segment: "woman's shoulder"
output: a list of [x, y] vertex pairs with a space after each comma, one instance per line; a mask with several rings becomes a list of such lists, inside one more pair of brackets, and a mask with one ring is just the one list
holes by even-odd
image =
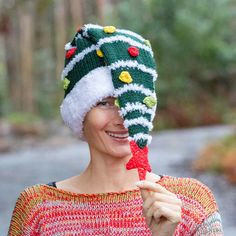
[[16, 205], [23, 206], [30, 208], [33, 208], [40, 205], [42, 203], [49, 200], [56, 200], [57, 196], [57, 195], [54, 189], [56, 189], [52, 184], [54, 183], [52, 182], [49, 184], [37, 184], [29, 186], [23, 189], [19, 194], [16, 201]]
[[33, 204], [36, 204], [44, 199], [45, 195], [44, 193], [45, 191], [45, 185], [43, 184], [37, 184], [35, 185], [29, 186], [24, 189], [19, 193], [17, 201], [18, 202], [24, 203], [26, 205], [31, 205], [32, 207], [31, 201], [35, 203]]
[[[10, 230], [18, 229], [18, 227], [21, 227], [31, 214], [35, 213], [39, 208], [40, 204], [43, 202], [44, 198], [43, 189], [43, 185], [39, 184], [27, 187], [21, 191], [18, 195], [13, 212], [10, 228]], [[21, 224], [21, 226], [18, 225]]]
[[[161, 184], [164, 185], [165, 185], [165, 187], [172, 190], [177, 193], [182, 194], [188, 194], [192, 196], [198, 196], [200, 192], [201, 193], [212, 194], [212, 192], [208, 186], [199, 180], [195, 179], [197, 178], [187, 177], [176, 177], [168, 175], [164, 175], [162, 179], [161, 177]], [[198, 190], [197, 192], [195, 191]]]
[[184, 202], [189, 205], [192, 205], [192, 207], [196, 207], [206, 211], [207, 214], [209, 215], [214, 212], [218, 210], [218, 208], [215, 197], [214, 196], [212, 191], [207, 185], [200, 181], [194, 178], [186, 177], [176, 177], [165, 175], [160, 183], [163, 186], [168, 190], [174, 193]]

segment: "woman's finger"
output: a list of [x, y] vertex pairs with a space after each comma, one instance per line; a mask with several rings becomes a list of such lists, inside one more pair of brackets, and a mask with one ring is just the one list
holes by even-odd
[[173, 223], [176, 223], [180, 221], [181, 219], [181, 210], [180, 206], [173, 205], [164, 203], [159, 203], [155, 202], [147, 211], [148, 212], [144, 212], [144, 215], [146, 219], [146, 223], [150, 226], [150, 224], [154, 217], [156, 223], [158, 223], [159, 222], [161, 217], [165, 217], [169, 221]]
[[145, 218], [146, 223], [149, 227], [150, 225], [152, 220], [153, 214], [153, 212], [152, 207], [150, 207], [146, 209], [143, 208], [143, 215]]
[[[153, 193], [150, 197], [146, 198], [143, 204], [143, 208], [149, 208], [153, 203], [153, 202], [157, 201], [158, 202], [164, 202], [172, 204], [176, 204], [177, 205], [182, 206], [182, 201], [178, 198], [177, 198], [176, 194], [175, 196], [164, 194], [163, 193], [153, 192]], [[142, 190], [140, 191], [144, 191], [146, 190]]]
[[166, 203], [164, 202], [159, 202], [155, 201], [149, 208], [144, 208], [144, 212], [145, 216], [149, 216], [154, 214], [154, 212], [159, 211], [159, 212], [163, 212], [163, 209], [168, 208], [166, 209], [170, 209], [174, 211], [178, 212], [180, 211], [181, 213], [181, 207], [179, 205]]
[[180, 209], [176, 210], [177, 209], [169, 208], [164, 206], [159, 209], [154, 211], [152, 216], [155, 220], [155, 221], [159, 222], [159, 221], [161, 217], [165, 217], [169, 221], [173, 223], [177, 223], [176, 224], [180, 222], [181, 220], [181, 211]]
[[[182, 209], [180, 206], [172, 204], [158, 202], [154, 202], [152, 205], [147, 207], [148, 208], [143, 207], [142, 210], [144, 216], [150, 218], [148, 217], [153, 217], [155, 212], [159, 212], [162, 216], [163, 211], [163, 209], [171, 209], [172, 211], [179, 212], [181, 213], [181, 209]], [[168, 216], [164, 215], [163, 216], [167, 217]]]
[[151, 195], [149, 190], [145, 189], [140, 189], [141, 194], [143, 201], [143, 203], [146, 199], [150, 198]]
[[146, 189], [150, 191], [156, 192], [160, 192], [174, 196], [176, 195], [174, 194], [159, 184], [144, 180], [145, 181], [140, 181], [136, 182], [136, 186], [140, 188], [141, 189]]

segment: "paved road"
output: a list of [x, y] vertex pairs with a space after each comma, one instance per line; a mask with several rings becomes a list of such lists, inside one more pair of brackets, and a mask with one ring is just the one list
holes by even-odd
[[[73, 142], [64, 146], [44, 147], [39, 147], [6, 154], [0, 154], [0, 236], [7, 235], [7, 231], [16, 199], [19, 194], [25, 187], [39, 183], [46, 183], [55, 180], [55, 181], [75, 175], [81, 172], [88, 162], [88, 149], [84, 142]], [[236, 187], [232, 186], [222, 177], [208, 174], [198, 175], [190, 171], [190, 163], [199, 151], [205, 144], [232, 132], [232, 126], [211, 126], [191, 129], [173, 130], [159, 132], [153, 136], [153, 140], [150, 146], [150, 161], [153, 171], [158, 174], [166, 174], [175, 176], [192, 177], [196, 178], [210, 187], [214, 194], [220, 209], [224, 227], [225, 235], [230, 236], [234, 236], [236, 231], [236, 217], [234, 217], [236, 209]]]

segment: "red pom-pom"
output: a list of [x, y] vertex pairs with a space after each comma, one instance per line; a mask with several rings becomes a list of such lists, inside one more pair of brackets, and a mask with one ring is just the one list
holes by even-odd
[[77, 29], [78, 34], [82, 29], [82, 27], [80, 25]]
[[136, 47], [132, 46], [128, 48], [128, 50], [129, 54], [133, 57], [137, 57], [139, 54], [139, 49]]
[[76, 50], [76, 47], [69, 49], [66, 54], [66, 58], [68, 59], [72, 57], [74, 54]]
[[132, 153], [132, 157], [126, 165], [126, 167], [128, 170], [136, 168], [138, 168], [139, 178], [140, 180], [144, 180], [146, 176], [146, 171], [147, 171], [151, 172], [151, 168], [148, 162], [148, 148], [147, 146], [142, 149], [133, 141], [131, 141], [130, 144], [131, 151]]

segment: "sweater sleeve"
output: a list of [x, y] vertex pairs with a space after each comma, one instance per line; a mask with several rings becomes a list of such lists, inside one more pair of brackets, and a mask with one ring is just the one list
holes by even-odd
[[15, 204], [8, 232], [8, 236], [38, 235], [37, 232], [34, 232], [28, 227], [33, 214], [37, 211], [37, 206], [41, 200], [37, 197], [37, 192], [35, 192], [34, 187], [30, 187], [25, 189], [25, 190], [21, 192]]
[[182, 219], [176, 229], [175, 236], [185, 235], [198, 236], [202, 235], [211, 236], [219, 236], [223, 235], [221, 219], [218, 206], [215, 198], [210, 188], [203, 183], [193, 178], [185, 178], [167, 177], [162, 183], [162, 185], [172, 192], [176, 194], [178, 198], [180, 198], [182, 202]]
[[198, 227], [194, 235], [195, 236], [200, 236], [204, 235], [209, 236], [221, 236], [223, 235], [223, 231], [221, 219], [220, 213], [217, 211], [215, 211], [215, 212], [206, 218]]

